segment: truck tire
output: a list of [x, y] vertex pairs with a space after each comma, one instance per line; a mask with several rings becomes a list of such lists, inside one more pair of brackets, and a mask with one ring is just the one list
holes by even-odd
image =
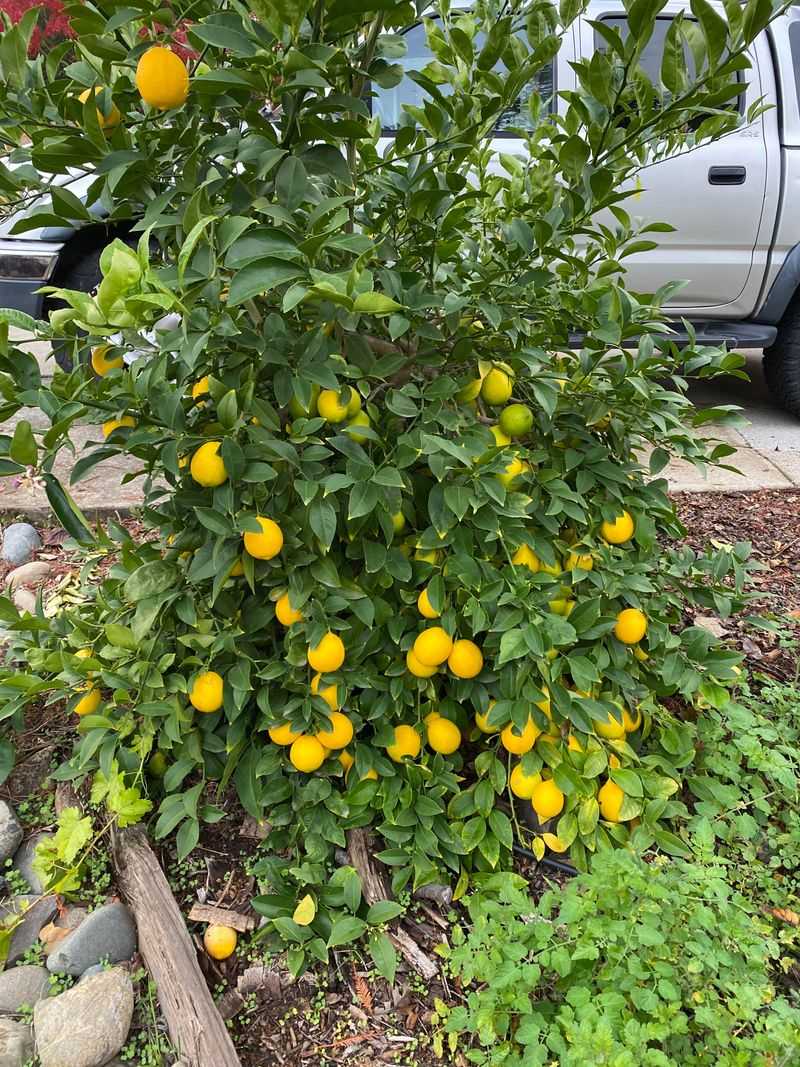
[[779, 325], [776, 341], [770, 348], [764, 350], [763, 359], [764, 376], [769, 390], [775, 400], [786, 410], [797, 417], [800, 417], [800, 298], [796, 297], [789, 306], [783, 316]]
[[[61, 274], [57, 275], [56, 283], [59, 287], [90, 293], [98, 286], [102, 278], [99, 262], [104, 245], [87, 251]], [[63, 341], [56, 341], [52, 347], [52, 354], [59, 367], [67, 373], [73, 371], [73, 344]], [[52, 301], [50, 307], [64, 306], [61, 301]]]

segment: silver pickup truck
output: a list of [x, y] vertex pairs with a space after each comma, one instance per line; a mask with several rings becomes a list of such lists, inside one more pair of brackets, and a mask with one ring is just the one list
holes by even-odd
[[[764, 349], [766, 378], [776, 400], [800, 417], [800, 9], [790, 9], [757, 39], [749, 54], [752, 69], [743, 76], [742, 115], [759, 98], [773, 105], [756, 119], [714, 143], [673, 156], [643, 170], [628, 210], [639, 219], [671, 222], [675, 232], [662, 234], [658, 249], [628, 259], [627, 285], [636, 292], [651, 293], [668, 281], [684, 280], [688, 283], [668, 308], [681, 334], [680, 318], [691, 320], [703, 342]], [[89, 290], [99, 281], [98, 253], [114, 233], [101, 222], [78, 229], [51, 227], [14, 236], [17, 214], [0, 222], [0, 306], [15, 307], [39, 317], [47, 310], [37, 289], [45, 283]], [[571, 27], [554, 62], [540, 73], [536, 88], [560, 108], [559, 92], [575, 88], [575, 76], [570, 63], [604, 46], [590, 22], [602, 19], [624, 29], [626, 16], [620, 0], [592, 0], [583, 16]], [[377, 90], [372, 102], [373, 111], [381, 116], [384, 136], [390, 139], [406, 103], [420, 103], [421, 88], [406, 77], [394, 90]], [[686, 5], [669, 0], [657, 21], [657, 29], [642, 59], [650, 78], [658, 82], [664, 39], [672, 19]], [[499, 160], [502, 153], [524, 157], [524, 143], [514, 131], [525, 125], [525, 108], [509, 111], [495, 130], [493, 145]], [[407, 33], [407, 54], [401, 61], [407, 69], [421, 69], [432, 59], [421, 24]], [[92, 175], [59, 176], [79, 196], [89, 187]]]

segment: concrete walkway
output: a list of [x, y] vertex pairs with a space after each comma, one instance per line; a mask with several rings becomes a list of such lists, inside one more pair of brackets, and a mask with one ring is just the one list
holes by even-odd
[[[672, 461], [664, 473], [673, 492], [739, 492], [760, 489], [784, 489], [800, 487], [800, 421], [777, 409], [768, 396], [761, 371], [760, 353], [747, 353], [751, 383], [741, 383], [735, 380], [692, 386], [692, 399], [700, 406], [735, 404], [741, 406], [748, 423], [743, 429], [717, 428], [708, 434], [733, 445], [738, 450], [728, 461], [739, 473], [714, 468], [702, 473], [684, 461]], [[88, 517], [95, 518], [127, 513], [142, 502], [142, 476], [123, 481], [139, 470], [139, 462], [128, 456], [115, 457], [99, 465], [73, 488], [69, 487], [69, 475], [74, 458], [80, 455], [86, 442], [100, 439], [100, 427], [76, 426], [71, 434], [75, 447], [75, 457], [62, 453], [54, 470]], [[0, 516], [24, 516], [41, 521], [51, 514], [43, 486], [34, 478], [0, 477]], [[12, 433], [15, 422], [26, 416], [36, 426], [48, 426], [48, 420], [38, 411], [30, 410], [0, 425], [0, 432]], [[46, 345], [35, 345], [44, 376], [51, 375], [53, 369]]]

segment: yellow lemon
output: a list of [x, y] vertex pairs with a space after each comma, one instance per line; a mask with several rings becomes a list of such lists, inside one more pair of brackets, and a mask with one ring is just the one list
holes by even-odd
[[438, 715], [437, 718], [428, 724], [427, 733], [428, 744], [437, 753], [449, 755], [455, 752], [461, 744], [461, 731], [456, 724]]
[[344, 750], [337, 755], [340, 763], [344, 769], [346, 777], [354, 762], [354, 757], [348, 752]]
[[261, 516], [256, 516], [256, 520], [261, 528], [260, 534], [249, 531], [244, 532], [243, 537], [244, 547], [250, 556], [258, 559], [267, 560], [274, 558], [282, 549], [284, 541], [283, 533], [279, 525], [271, 519]]
[[513, 388], [513, 380], [506, 372], [499, 368], [495, 367], [483, 378], [480, 389], [480, 395], [485, 402], [492, 406], [500, 406], [506, 404], [511, 396]]
[[496, 447], [504, 447], [511, 444], [511, 438], [497, 425], [493, 425], [488, 427], [494, 438]]
[[619, 822], [621, 805], [624, 799], [624, 792], [617, 784], [609, 779], [604, 784], [598, 792], [597, 798], [600, 806], [600, 812], [603, 819], [612, 822]]
[[476, 712], [475, 717], [475, 722], [478, 728], [481, 732], [489, 734], [500, 732], [500, 727], [489, 723], [489, 713], [495, 702], [491, 701], [486, 713]]
[[368, 780], [378, 780], [378, 775], [374, 768], [371, 768], [362, 776], [361, 781]]
[[595, 720], [593, 724], [595, 732], [600, 736], [610, 740], [620, 739], [624, 739], [626, 733], [621, 710], [619, 719], [609, 713], [606, 720]]
[[392, 515], [392, 524], [395, 533], [400, 533], [406, 527], [406, 519], [402, 512], [398, 512]]
[[619, 612], [614, 629], [615, 636], [622, 642], [626, 644], [637, 644], [646, 634], [648, 625], [646, 616], [639, 609], [628, 608]]
[[318, 731], [315, 736], [321, 744], [330, 749], [341, 749], [346, 747], [353, 738], [354, 730], [352, 722], [345, 714], [337, 710], [329, 714], [330, 728]]
[[435, 720], [441, 717], [440, 713], [436, 710], [432, 710], [424, 717], [423, 721], [426, 726]]
[[231, 568], [229, 572], [229, 577], [237, 577], [243, 575], [244, 571], [244, 567], [241, 558], [237, 558]]
[[98, 708], [101, 702], [101, 692], [89, 682], [78, 687], [78, 691], [84, 691], [86, 695], [80, 698], [73, 709], [78, 716], [82, 716], [94, 713]]
[[362, 407], [362, 399], [358, 392], [354, 389], [350, 387], [350, 398], [347, 405], [347, 415], [350, 420], [355, 420]]
[[75, 656], [82, 659], [87, 658], [91, 658], [93, 655], [93, 651], [89, 648], [81, 648], [74, 653]]
[[114, 431], [123, 428], [135, 428], [136, 422], [134, 418], [126, 415], [118, 419], [109, 420], [103, 423], [102, 430], [104, 438], [108, 438]]
[[[121, 115], [117, 107], [112, 103], [108, 115], [103, 114], [100, 108], [96, 108], [97, 119], [101, 129], [112, 129], [119, 125], [121, 119]], [[89, 99], [90, 95], [97, 96], [103, 92], [103, 86], [96, 86], [91, 89], [87, 89], [80, 93], [78, 99], [83, 104]]]
[[406, 655], [406, 664], [409, 671], [417, 677], [424, 678], [430, 677], [437, 673], [438, 669], [437, 665], [431, 666], [423, 664], [419, 661], [414, 653], [413, 649], [409, 649]]
[[394, 731], [394, 741], [386, 749], [387, 753], [394, 762], [401, 762], [406, 756], [414, 758], [419, 754], [421, 747], [421, 738], [419, 733], [412, 727], [408, 725], [398, 725]]
[[561, 567], [558, 562], [551, 564], [545, 563], [544, 561], [540, 560], [540, 571], [555, 577], [563, 573]]
[[637, 645], [633, 647], [633, 654], [635, 658], [641, 662], [645, 662], [649, 660], [649, 655], [639, 646]]
[[481, 379], [474, 379], [461, 388], [457, 394], [456, 399], [461, 403], [467, 403], [474, 402], [480, 393], [482, 384]]
[[224, 960], [231, 956], [236, 948], [238, 938], [237, 931], [230, 927], [222, 925], [213, 924], [208, 926], [204, 934], [204, 946], [209, 956], [217, 960]]
[[506, 466], [504, 472], [497, 474], [496, 477], [507, 489], [511, 487], [519, 475], [528, 469], [528, 465], [522, 462], [519, 458], [515, 457]]
[[447, 660], [453, 648], [453, 641], [442, 627], [430, 627], [419, 634], [414, 643], [413, 650], [415, 658], [426, 667], [437, 667]]
[[213, 713], [223, 706], [223, 679], [216, 671], [207, 671], [199, 674], [196, 678], [189, 693], [190, 702], [196, 710], [205, 713]]
[[537, 573], [540, 568], [540, 560], [532, 549], [527, 545], [523, 543], [516, 551], [512, 557], [512, 562], [514, 565], [527, 567], [533, 573]]
[[276, 727], [269, 727], [268, 734], [272, 742], [280, 746], [286, 746], [291, 744], [301, 736], [300, 732], [295, 732], [288, 723], [283, 723]]
[[552, 718], [550, 694], [547, 686], [542, 686], [542, 691], [544, 695], [542, 700], [535, 702], [535, 706], [541, 710], [550, 719]]
[[621, 544], [626, 542], [633, 536], [635, 529], [634, 521], [627, 510], [623, 510], [621, 514], [615, 518], [613, 522], [604, 521], [601, 526], [600, 535], [607, 543], [614, 544]]
[[317, 400], [317, 413], [328, 422], [334, 424], [342, 423], [348, 416], [348, 407], [351, 400], [352, 389], [348, 395], [349, 399], [343, 403], [338, 392], [334, 390], [322, 390]]
[[154, 45], [141, 56], [137, 65], [135, 79], [136, 85], [145, 103], [159, 110], [167, 110], [182, 106], [187, 99], [189, 88], [189, 79], [186, 67], [182, 60], [168, 48]]
[[[310, 687], [312, 694], [321, 696], [332, 710], [338, 711], [339, 707], [338, 696], [338, 687], [334, 684], [324, 687], [320, 692], [319, 687], [321, 678], [321, 674], [315, 674], [312, 679]], [[331, 748], [336, 746], [327, 746]]]
[[608, 757], [608, 764], [611, 769], [616, 769], [620, 768], [621, 764], [620, 760], [616, 754], [611, 753]]
[[542, 732], [530, 716], [521, 734], [513, 723], [509, 723], [501, 732], [501, 742], [507, 751], [517, 755], [522, 755], [532, 749], [538, 737]]
[[317, 738], [309, 735], [301, 735], [292, 743], [289, 754], [290, 763], [298, 770], [305, 773], [310, 773], [316, 770], [324, 763], [326, 756], [326, 750]]
[[303, 616], [301, 611], [291, 607], [288, 591], [280, 597], [275, 605], [275, 611], [277, 619], [283, 626], [288, 627], [302, 620]]
[[313, 417], [317, 412], [317, 402], [320, 392], [320, 386], [317, 384], [313, 384], [311, 390], [311, 396], [307, 409], [295, 395], [289, 401], [289, 411], [294, 419], [302, 417]]
[[191, 391], [191, 395], [194, 400], [198, 400], [200, 397], [209, 393], [209, 376], [204, 376], [193, 385]]
[[309, 647], [307, 656], [309, 664], [313, 670], [323, 674], [337, 671], [343, 664], [345, 657], [345, 647], [340, 637], [329, 630], [314, 648]]
[[114, 369], [118, 369], [124, 366], [124, 362], [121, 355], [109, 357], [108, 354], [111, 350], [111, 345], [106, 344], [97, 346], [91, 350], [91, 365], [94, 371], [98, 376], [103, 377], [110, 371]]
[[578, 740], [573, 734], [568, 734], [567, 744], [568, 750], [581, 753], [585, 750]]
[[521, 764], [517, 764], [513, 769], [509, 778], [509, 785], [513, 794], [519, 798], [524, 799], [531, 799], [534, 787], [542, 780], [539, 773], [532, 775], [527, 775], [524, 771]]
[[642, 715], [641, 710], [637, 707], [635, 718], [627, 707], [623, 707], [623, 722], [626, 732], [631, 733], [635, 732], [640, 728], [642, 721]]
[[415, 559], [428, 563], [434, 566], [438, 563], [440, 556], [439, 552], [436, 550], [426, 550], [419, 548], [414, 553]]
[[421, 615], [428, 619], [434, 619], [440, 617], [440, 612], [436, 611], [432, 606], [429, 599], [427, 588], [420, 592], [417, 602], [418, 609]]
[[204, 487], [216, 487], [222, 484], [227, 480], [228, 474], [222, 458], [219, 454], [222, 442], [216, 441], [208, 441], [199, 447], [192, 456], [190, 466], [190, 473], [195, 482]]
[[458, 677], [467, 679], [476, 677], [482, 669], [484, 661], [481, 650], [473, 641], [462, 639], [454, 642], [447, 661], [449, 669]]
[[501, 413], [498, 421], [501, 431], [512, 439], [522, 437], [529, 433], [533, 425], [533, 414], [530, 408], [524, 404], [516, 403], [505, 407]]
[[369, 417], [365, 412], [359, 411], [353, 418], [348, 421], [347, 428], [351, 431], [347, 434], [350, 438], [360, 444], [362, 444], [368, 440], [368, 436], [365, 434], [352, 429], [354, 427], [368, 427], [371, 425]]
[[553, 781], [548, 779], [540, 782], [534, 786], [531, 797], [531, 803], [533, 808], [540, 820], [545, 821], [557, 815], [564, 809], [564, 794]]
[[593, 569], [594, 561], [590, 553], [579, 553], [572, 551], [567, 558], [565, 566], [566, 570], [580, 570], [589, 571]]

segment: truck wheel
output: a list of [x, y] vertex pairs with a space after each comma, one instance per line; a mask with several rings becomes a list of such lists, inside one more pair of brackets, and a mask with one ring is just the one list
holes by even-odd
[[[102, 279], [99, 262], [104, 245], [88, 251], [61, 274], [57, 276], [56, 284], [63, 288], [91, 293], [99, 284]], [[53, 357], [60, 368], [66, 372], [73, 371], [73, 344], [65, 341], [55, 341], [52, 348]], [[61, 301], [51, 301], [51, 307], [64, 306]]]
[[779, 326], [776, 341], [770, 348], [764, 350], [763, 366], [765, 378], [770, 392], [776, 401], [786, 410], [795, 416], [800, 417], [800, 299], [796, 298], [789, 306], [784, 314]]

